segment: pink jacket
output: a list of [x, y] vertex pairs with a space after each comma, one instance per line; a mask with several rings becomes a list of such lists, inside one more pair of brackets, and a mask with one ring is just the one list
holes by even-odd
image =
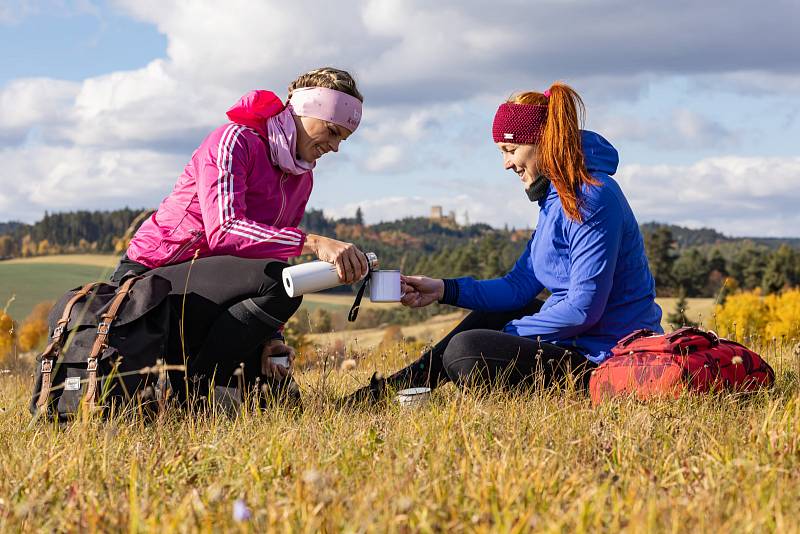
[[301, 254], [306, 235], [297, 227], [302, 217], [313, 186], [313, 175], [311, 171], [298, 175], [287, 174], [270, 162], [266, 119], [282, 111], [285, 106], [277, 96], [267, 91], [254, 91], [243, 97], [228, 113], [233, 122], [216, 129], [206, 138], [192, 156], [169, 196], [164, 199], [156, 212], [144, 222], [131, 241], [127, 253], [128, 257], [151, 268], [188, 261], [199, 250], [199, 257], [227, 255], [251, 258], [273, 258], [283, 260]]

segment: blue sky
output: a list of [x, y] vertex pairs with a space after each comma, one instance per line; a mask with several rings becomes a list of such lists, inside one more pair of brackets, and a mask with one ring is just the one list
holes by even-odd
[[44, 77], [75, 81], [115, 71], [140, 68], [152, 60], [165, 55], [166, 39], [153, 25], [133, 19], [118, 8], [104, 3], [92, 4], [30, 3], [11, 1], [6, 8], [0, 32], [0, 84], [5, 84], [16, 78]]
[[797, 2], [776, 1], [765, 4], [738, 0], [649, 4], [630, 0], [580, 1], [447, 1], [381, 0], [328, 3], [231, 0], [223, 10], [218, 2], [11, 0], [0, 4], [0, 147], [6, 165], [0, 188], [0, 219], [37, 220], [45, 211], [158, 205], [205, 134], [225, 120], [224, 112], [240, 95], [253, 88], [269, 88], [282, 96], [293, 77], [315, 66], [332, 65], [353, 71], [366, 98], [363, 126], [338, 154], [325, 156], [318, 165], [310, 205], [337, 216], [352, 215], [360, 205], [369, 222], [427, 213], [431, 204], [499, 226], [534, 226], [537, 214], [512, 173], [502, 171], [499, 154], [488, 135], [495, 107], [514, 90], [544, 89], [554, 80], [564, 80], [580, 91], [587, 105], [587, 127], [604, 134], [620, 151], [621, 164], [617, 175], [640, 221], [656, 220], [692, 226], [711, 226], [731, 235], [800, 236], [800, 155], [800, 51], [794, 34], [800, 11]]

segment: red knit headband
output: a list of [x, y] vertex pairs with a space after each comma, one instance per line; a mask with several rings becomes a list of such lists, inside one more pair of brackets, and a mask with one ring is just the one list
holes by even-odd
[[546, 122], [548, 106], [510, 103], [506, 102], [500, 105], [495, 115], [492, 130], [494, 142], [498, 143], [502, 142], [520, 144], [538, 144], [541, 140]]

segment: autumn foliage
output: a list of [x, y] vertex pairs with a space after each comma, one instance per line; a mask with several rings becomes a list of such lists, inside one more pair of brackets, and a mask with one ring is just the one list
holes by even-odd
[[17, 341], [20, 351], [26, 352], [38, 349], [45, 340], [48, 334], [48, 314], [54, 303], [51, 300], [37, 304], [29, 315], [25, 320], [20, 327]]
[[0, 367], [10, 358], [13, 353], [15, 342], [15, 332], [14, 323], [11, 317], [6, 313], [0, 310]]
[[741, 340], [746, 337], [757, 337], [763, 339], [800, 339], [800, 289], [786, 290], [778, 294], [762, 295], [760, 288], [752, 291], [741, 292], [728, 296], [724, 304], [716, 306], [715, 327], [722, 336]]

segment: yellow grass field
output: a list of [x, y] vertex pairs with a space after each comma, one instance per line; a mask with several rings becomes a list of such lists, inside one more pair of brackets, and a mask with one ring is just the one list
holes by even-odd
[[[84, 419], [60, 426], [32, 420], [28, 412], [32, 363], [29, 357], [0, 372], [0, 532], [520, 532], [800, 532], [800, 356], [793, 343], [756, 347], [774, 367], [778, 376], [776, 387], [750, 396], [720, 394], [641, 403], [627, 399], [592, 408], [586, 394], [571, 387], [521, 392], [462, 391], [448, 384], [435, 391], [429, 404], [407, 409], [392, 401], [385, 405], [339, 408], [333, 400], [365, 384], [374, 370], [388, 374], [419, 355], [413, 344], [399, 343], [379, 346], [384, 328], [310, 336], [317, 345], [310, 364], [296, 372], [305, 403], [303, 412], [248, 407], [234, 416], [215, 411], [186, 413], [175, 408], [148, 422], [132, 412], [106, 421]], [[458, 321], [461, 311], [402, 328], [402, 334], [423, 343], [436, 340]], [[315, 295], [306, 300], [340, 311], [352, 303], [351, 296]], [[711, 299], [688, 300], [688, 315], [693, 319], [710, 317]], [[81, 256], [82, 267], [108, 269], [109, 257]], [[24, 268], [62, 266], [49, 257], [19, 263]], [[347, 370], [339, 366], [343, 356], [332, 349], [338, 338], [346, 346]], [[673, 311], [675, 299], [658, 299], [666, 313]]]
[[364, 383], [373, 369], [388, 372], [414, 356], [399, 348], [356, 355], [357, 368], [344, 372], [321, 362], [298, 373], [306, 405], [303, 412], [245, 410], [238, 414], [169, 412], [151, 423], [130, 414], [107, 421], [79, 420], [60, 428], [40, 422], [32, 423], [25, 408], [31, 380], [26, 373], [0, 376], [0, 532], [599, 532], [797, 532], [800, 513], [800, 399], [797, 373], [800, 362], [789, 346], [764, 350], [779, 374], [777, 387], [751, 397], [686, 395], [679, 399], [645, 404], [626, 400], [593, 408], [585, 395], [572, 389], [489, 394], [446, 385], [435, 391], [430, 403], [413, 409], [396, 405], [339, 409], [330, 400]]

